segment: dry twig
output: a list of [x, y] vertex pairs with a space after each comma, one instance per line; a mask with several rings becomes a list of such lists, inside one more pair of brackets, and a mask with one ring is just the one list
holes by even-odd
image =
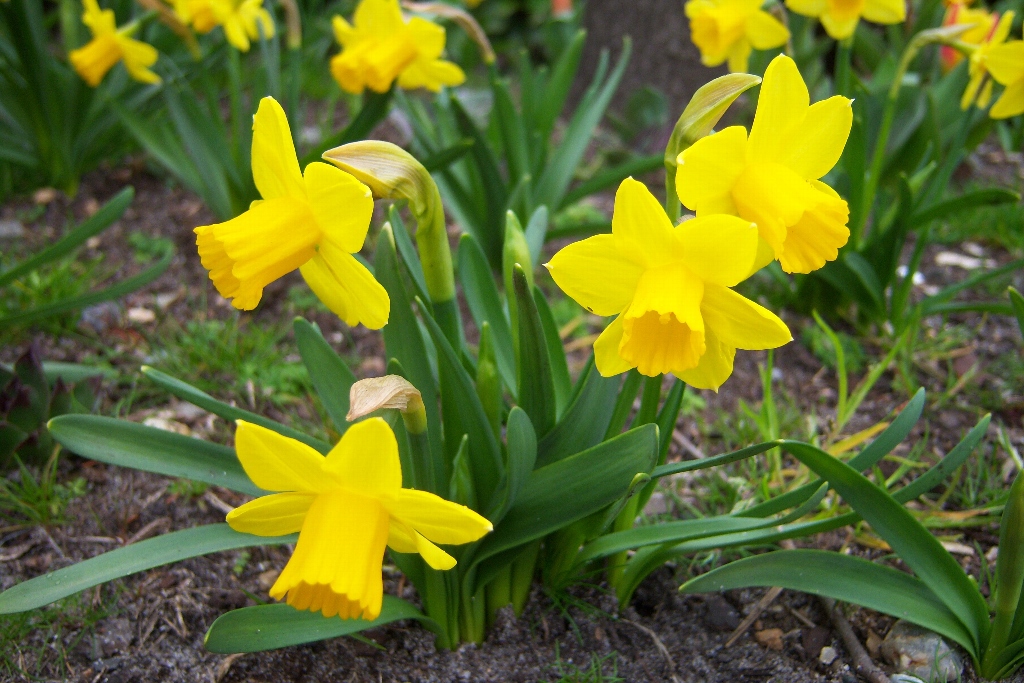
[[836, 605], [834, 599], [819, 596], [819, 600], [825, 609], [842, 640], [846, 649], [852, 658], [854, 671], [871, 683], [891, 683], [890, 679], [882, 670], [877, 667], [860, 642], [855, 633], [852, 626]]
[[656, 646], [666, 660], [669, 666], [671, 678], [674, 683], [681, 683], [680, 679], [675, 675], [676, 666], [667, 648], [661, 640], [657, 633], [651, 629], [638, 623], [625, 619], [621, 619], [620, 621], [631, 625], [644, 632], [652, 638]]
[[757, 604], [752, 611], [740, 624], [734, 631], [726, 642], [724, 647], [731, 647], [750, 627], [760, 616], [763, 611], [781, 594], [783, 588], [779, 587], [772, 587], [768, 591]]

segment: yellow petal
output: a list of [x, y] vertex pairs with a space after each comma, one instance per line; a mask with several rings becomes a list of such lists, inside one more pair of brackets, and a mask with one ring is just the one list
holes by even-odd
[[342, 17], [335, 14], [332, 18], [332, 28], [336, 41], [343, 47], [349, 47], [357, 38], [358, 34], [351, 24]]
[[555, 254], [546, 266], [555, 282], [565, 293], [590, 312], [603, 316], [614, 315], [624, 310], [631, 300], [642, 272], [642, 267], [624, 257], [617, 247], [618, 240], [614, 235], [604, 234], [594, 236], [568, 245]]
[[1012, 117], [1024, 113], [1024, 77], [1006, 86], [1000, 97], [993, 105], [990, 111], [990, 116], [995, 119], [1000, 119]]
[[713, 330], [715, 337], [725, 345], [735, 348], [750, 350], [756, 350], [776, 348], [785, 344], [792, 340], [792, 335], [784, 322], [771, 312], [730, 289], [710, 284], [706, 286], [701, 308], [706, 328]]
[[119, 36], [118, 40], [122, 53], [125, 66], [131, 77], [140, 82], [153, 84], [162, 82], [160, 77], [148, 68], [157, 62], [158, 52], [156, 48], [146, 43], [123, 36]]
[[286, 598], [288, 603], [300, 610], [318, 611], [329, 617], [376, 619], [380, 612], [383, 590], [381, 571], [384, 550], [389, 534], [389, 516], [377, 501], [340, 491], [332, 491], [317, 496], [308, 511], [294, 553], [269, 592], [274, 599]]
[[400, 87], [409, 90], [420, 88], [424, 88], [434, 92], [439, 92], [442, 86], [455, 87], [465, 82], [465, 73], [458, 65], [448, 61], [437, 59], [418, 59], [407, 66], [399, 76], [398, 81]]
[[357, 7], [354, 16], [354, 23], [357, 30], [379, 40], [383, 40], [404, 28], [405, 24], [399, 4], [399, 0], [362, 0]]
[[269, 495], [257, 498], [229, 512], [226, 517], [226, 521], [235, 531], [263, 536], [275, 536], [291, 534], [300, 531], [307, 512], [316, 497], [315, 493], [287, 492]]
[[300, 271], [306, 282], [323, 303], [350, 326], [361, 324], [370, 329], [379, 329], [387, 323], [390, 310], [390, 300], [386, 290], [377, 282], [369, 271], [351, 255], [325, 242], [314, 257], [300, 267]]
[[435, 543], [448, 544], [463, 544], [476, 541], [494, 528], [488, 520], [469, 508], [443, 499], [432, 493], [411, 489], [400, 489], [385, 503], [391, 516]]
[[443, 27], [421, 17], [412, 17], [407, 25], [411, 40], [415, 45], [418, 53], [421, 58], [435, 59], [441, 56], [445, 46], [446, 38], [446, 33]]
[[374, 498], [394, 494], [402, 485], [402, 475], [397, 442], [391, 427], [382, 418], [373, 417], [351, 425], [328, 455], [324, 465], [324, 472], [333, 478], [337, 485], [365, 496]]
[[785, 154], [783, 142], [788, 136], [790, 129], [802, 123], [809, 106], [809, 93], [794, 61], [785, 55], [779, 55], [772, 60], [765, 73], [749, 138], [748, 160], [755, 162], [776, 162]]
[[305, 189], [312, 212], [323, 234], [324, 239], [333, 241], [339, 248], [351, 254], [361, 250], [369, 227], [373, 210], [373, 199], [369, 188], [350, 174], [334, 166], [320, 162], [313, 162], [306, 167], [304, 177]]
[[906, 0], [866, 0], [863, 9], [862, 16], [867, 20], [875, 23], [884, 24], [891, 24], [902, 23], [906, 17]]
[[1015, 14], [1014, 12], [1009, 10], [1002, 13], [1000, 17], [999, 21], [988, 42], [992, 45], [997, 45], [1005, 42], [1011, 31]]
[[786, 44], [790, 35], [789, 31], [783, 23], [767, 12], [759, 9], [747, 17], [746, 34], [749, 41], [755, 49], [764, 50], [776, 48]]
[[859, 22], [859, 16], [857, 15], [839, 17], [826, 13], [820, 16], [820, 20], [822, 24], [829, 36], [836, 40], [843, 40], [852, 36]]
[[702, 280], [730, 287], [734, 286], [749, 276], [757, 252], [758, 230], [756, 225], [744, 219], [727, 215], [705, 215], [685, 222], [676, 228], [681, 245], [682, 261], [690, 271]]
[[819, 181], [810, 181], [810, 186], [816, 189], [814, 198], [799, 221], [788, 228], [786, 238], [781, 252], [777, 255], [784, 271], [792, 273], [809, 273], [823, 266], [826, 261], [831, 261], [837, 258], [839, 248], [846, 244], [850, 234], [847, 225], [849, 218], [849, 206], [830, 187]]
[[103, 35], [94, 39], [81, 48], [71, 51], [68, 56], [73, 67], [82, 79], [92, 87], [97, 87], [106, 74], [121, 58], [120, 46], [112, 35]]
[[411, 64], [415, 61], [417, 56], [416, 47], [404, 32], [391, 36], [375, 45], [372, 50], [367, 51], [364, 55], [364, 74], [367, 86], [376, 91], [382, 93], [387, 91], [398, 76]]
[[985, 80], [984, 85], [983, 85], [976, 101], [976, 106], [981, 109], [987, 108], [990, 102], [993, 90], [993, 80], [989, 78]]
[[713, 330], [709, 328], [706, 332], [706, 351], [701, 357], [698, 365], [694, 368], [674, 374], [681, 380], [696, 389], [709, 389], [717, 392], [719, 388], [728, 378], [732, 374], [736, 349], [725, 344], [716, 337]]
[[315, 255], [314, 247], [320, 238], [320, 233], [306, 203], [283, 197], [261, 202], [239, 216], [223, 223], [195, 228], [197, 244], [202, 263], [210, 272], [210, 277], [221, 295], [232, 299], [232, 305], [243, 310], [251, 310], [260, 302], [263, 288], [271, 282], [294, 270]]
[[235, 447], [237, 455], [246, 473], [257, 487], [269, 491], [292, 491], [318, 493], [326, 489], [329, 483], [323, 473], [324, 457], [307, 445], [261, 426], [238, 420], [235, 436]]
[[223, 27], [226, 39], [232, 46], [241, 52], [248, 52], [251, 46], [250, 39], [248, 34], [238, 16], [233, 16], [223, 23]]
[[280, 104], [271, 97], [264, 97], [260, 102], [253, 124], [252, 159], [252, 168], [254, 181], [263, 199], [271, 199], [283, 197], [305, 198], [305, 192], [296, 154], [287, 118]]
[[827, 7], [827, 0], [785, 0], [786, 7], [792, 11], [805, 16], [817, 17], [823, 13]]
[[973, 104], [977, 97], [978, 92], [985, 78], [985, 70], [978, 70], [977, 72], [972, 68], [971, 76], [967, 86], [962, 96], [960, 105], [962, 110], [967, 110]]
[[419, 553], [430, 567], [437, 570], [447, 570], [453, 568], [456, 564], [456, 560], [417, 532], [398, 521], [392, 518], [391, 523], [388, 544], [394, 551], [409, 553]]
[[988, 52], [985, 58], [985, 66], [992, 78], [1001, 84], [1008, 85], [1017, 81], [1024, 79], [1024, 41], [1014, 41], [992, 47]]
[[728, 65], [730, 73], [745, 73], [748, 69], [749, 56], [752, 50], [750, 41], [744, 38], [737, 41], [730, 49], [728, 55]]
[[335, 80], [342, 89], [353, 94], [362, 94], [366, 87], [362, 64], [358, 55], [353, 53], [363, 50], [361, 46], [347, 48], [341, 53], [333, 57], [330, 62], [331, 73]]
[[741, 126], [731, 126], [699, 140], [679, 155], [676, 178], [676, 192], [682, 204], [700, 215], [718, 213], [736, 214], [736, 208], [732, 198], [732, 189], [745, 164], [747, 144], [746, 130]]
[[760, 235], [772, 246], [777, 256], [782, 252], [788, 228], [800, 219], [813, 194], [807, 182], [792, 170], [780, 164], [748, 165], [735, 183], [733, 197], [740, 217], [757, 224]]
[[830, 171], [840, 159], [851, 130], [852, 122], [852, 100], [839, 96], [834, 96], [810, 106], [802, 123], [798, 128], [792, 131], [783, 148], [780, 163], [791, 169], [805, 179], [818, 179]]
[[623, 180], [616, 192], [613, 210], [612, 225], [612, 234], [619, 239], [618, 247], [623, 257], [637, 264], [657, 264], [664, 263], [672, 259], [673, 227], [663, 207], [643, 184], [631, 178]]
[[598, 337], [594, 344], [594, 355], [596, 367], [602, 376], [609, 377], [617, 375], [627, 371], [635, 367], [630, 362], [622, 358], [619, 351], [623, 333], [623, 315], [615, 318]]

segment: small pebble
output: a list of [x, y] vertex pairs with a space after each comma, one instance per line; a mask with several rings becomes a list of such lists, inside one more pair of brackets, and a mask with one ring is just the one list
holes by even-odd
[[740, 615], [733, 606], [720, 595], [705, 596], [706, 611], [704, 617], [704, 622], [708, 628], [717, 631], [734, 631], [740, 623]]
[[37, 190], [33, 195], [33, 201], [39, 205], [45, 205], [54, 201], [57, 196], [57, 191], [51, 187], [45, 187]]
[[754, 636], [756, 641], [769, 649], [780, 652], [783, 648], [783, 631], [778, 628], [771, 628], [755, 632]]
[[26, 231], [23, 224], [19, 220], [13, 219], [8, 220], [0, 220], [0, 239], [10, 239], [23, 237]]
[[132, 307], [127, 312], [127, 317], [130, 321], [143, 324], [153, 323], [156, 319], [156, 315], [152, 310], [142, 307]]
[[820, 662], [826, 666], [830, 666], [839, 657], [837, 652], [832, 646], [826, 646], [821, 649], [818, 658]]

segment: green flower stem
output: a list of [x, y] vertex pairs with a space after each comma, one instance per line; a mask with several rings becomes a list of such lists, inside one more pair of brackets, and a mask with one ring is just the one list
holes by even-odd
[[[447, 234], [446, 223], [440, 195], [436, 184], [430, 179], [428, 192], [432, 195], [428, 202], [428, 209], [422, 215], [413, 208], [417, 223], [416, 239], [426, 287], [431, 300], [434, 318], [450, 343], [457, 349], [462, 347], [462, 331], [460, 317], [455, 296], [455, 286], [452, 256]], [[429, 174], [423, 170], [429, 179]]]
[[852, 55], [853, 35], [838, 42], [837, 47], [835, 63], [835, 76], [836, 90], [837, 94], [847, 97], [850, 96], [852, 88]]
[[536, 568], [541, 542], [538, 540], [529, 545], [513, 562], [511, 566], [511, 600], [515, 614], [519, 617], [522, 613], [531, 589]]
[[941, 198], [951, 179], [953, 174], [963, 159], [963, 154], [967, 138], [975, 124], [977, 117], [972, 107], [962, 115], [956, 137], [950, 146], [941, 168], [929, 181], [925, 190], [922, 194], [922, 205], [926, 206], [932, 202], [938, 202]]
[[666, 164], [666, 179], [665, 183], [666, 191], [665, 208], [669, 218], [673, 224], [677, 223], [681, 215], [681, 204], [676, 191], [676, 180], [677, 168], [675, 164]]
[[492, 628], [495, 622], [497, 611], [512, 603], [512, 565], [507, 565], [485, 586], [486, 602], [486, 622], [487, 628]]

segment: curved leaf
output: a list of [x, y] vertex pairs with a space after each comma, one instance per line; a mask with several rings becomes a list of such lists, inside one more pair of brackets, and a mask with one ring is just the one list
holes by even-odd
[[[319, 398], [339, 434], [343, 434], [349, 426], [346, 416], [349, 409], [349, 400], [350, 390], [356, 379], [353, 373], [325, 339], [317, 326], [302, 318], [296, 318], [293, 324], [293, 328], [300, 355]], [[312, 444], [314, 448], [320, 448]]]

